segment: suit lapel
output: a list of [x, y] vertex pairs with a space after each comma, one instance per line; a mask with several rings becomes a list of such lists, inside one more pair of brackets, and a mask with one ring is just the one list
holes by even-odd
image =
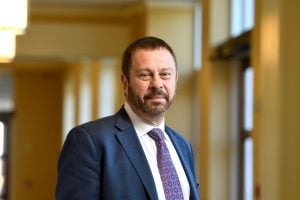
[[168, 128], [166, 128], [166, 131], [170, 138], [176, 150], [181, 162], [187, 177], [190, 185], [191, 194], [190, 199], [197, 199], [197, 192], [195, 188], [195, 181], [194, 176], [192, 170], [191, 172], [192, 167], [187, 159], [190, 155], [186, 152], [186, 148], [184, 144], [181, 140], [178, 140], [174, 134], [171, 134], [172, 130], [171, 130]]
[[117, 116], [118, 116], [117, 120], [116, 125], [121, 131], [116, 133], [116, 136], [126, 153], [132, 164], [136, 170], [148, 193], [151, 199], [157, 199], [157, 196], [155, 184], [152, 175], [149, 165], [137, 135], [134, 128], [129, 119], [125, 111], [121, 110]]

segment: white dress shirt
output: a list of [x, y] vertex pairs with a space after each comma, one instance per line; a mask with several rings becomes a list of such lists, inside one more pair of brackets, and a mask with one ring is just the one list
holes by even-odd
[[164, 191], [157, 164], [157, 160], [156, 156], [157, 152], [155, 142], [147, 133], [154, 128], [159, 128], [163, 131], [166, 144], [169, 150], [172, 160], [177, 172], [182, 189], [184, 198], [186, 200], [188, 200], [190, 196], [190, 190], [189, 183], [186, 176], [180, 160], [174, 147], [169, 137], [165, 132], [165, 124], [164, 119], [161, 124], [156, 127], [150, 125], [144, 122], [141, 118], [137, 116], [126, 102], [124, 107], [132, 122], [136, 131], [141, 144], [145, 154], [152, 173], [154, 179], [159, 200], [165, 200]]

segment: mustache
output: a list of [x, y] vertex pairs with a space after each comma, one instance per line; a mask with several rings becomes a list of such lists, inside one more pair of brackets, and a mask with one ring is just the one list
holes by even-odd
[[153, 97], [153, 96], [157, 96], [158, 95], [168, 100], [169, 98], [168, 94], [164, 92], [160, 89], [153, 89], [143, 97], [145, 98], [143, 99], [149, 99]]

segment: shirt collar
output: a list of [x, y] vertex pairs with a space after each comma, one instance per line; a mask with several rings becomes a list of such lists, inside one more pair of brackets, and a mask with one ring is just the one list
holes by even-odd
[[140, 137], [146, 134], [152, 129], [154, 128], [158, 128], [162, 130], [164, 134], [165, 138], [167, 138], [165, 135], [165, 129], [164, 131], [165, 125], [165, 120], [163, 119], [161, 123], [157, 126], [153, 126], [146, 123], [131, 109], [130, 105], [126, 102], [125, 103], [124, 108], [126, 111], [130, 119], [131, 120], [138, 135]]

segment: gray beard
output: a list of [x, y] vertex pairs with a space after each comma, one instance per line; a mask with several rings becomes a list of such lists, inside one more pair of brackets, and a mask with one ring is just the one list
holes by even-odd
[[[153, 89], [141, 99], [135, 92], [130, 85], [128, 88], [128, 101], [141, 111], [144, 113], [152, 116], [156, 116], [165, 112], [170, 107], [173, 102], [174, 98], [170, 99], [168, 95], [160, 90], [158, 89]], [[148, 101], [149, 98], [154, 95], [161, 95], [166, 99], [166, 103], [162, 104], [163, 103], [152, 103]]]

